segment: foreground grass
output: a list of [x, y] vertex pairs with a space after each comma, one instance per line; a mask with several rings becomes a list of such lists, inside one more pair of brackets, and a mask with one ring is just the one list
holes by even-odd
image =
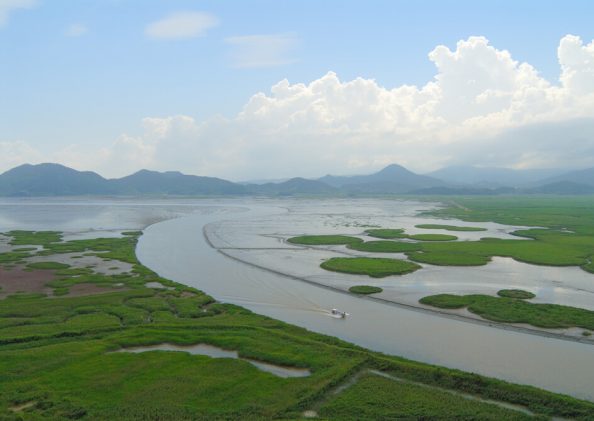
[[441, 419], [523, 420], [532, 419], [528, 415], [484, 403], [469, 400], [448, 392], [429, 388], [382, 377], [372, 374], [366, 374], [342, 393], [329, 399], [320, 409], [320, 415], [331, 419], [352, 420]]
[[[487, 404], [451, 400], [448, 396], [422, 392], [417, 386], [379, 383], [365, 378], [342, 394], [328, 398], [329, 392], [363, 369], [377, 369], [406, 380], [526, 406], [539, 414], [588, 419], [594, 412], [594, 404], [533, 388], [375, 353], [342, 341], [256, 314], [237, 306], [220, 304], [198, 290], [166, 280], [139, 264], [134, 253], [137, 235], [133, 233], [125, 238], [59, 242], [54, 235], [35, 234], [32, 238], [40, 242], [45, 238], [43, 255], [74, 251], [104, 255], [134, 264], [133, 273], [114, 276], [107, 276], [71, 268], [58, 270], [54, 283], [66, 289], [82, 283], [112, 287], [112, 292], [88, 296], [47, 298], [38, 294], [17, 294], [0, 302], [0, 419], [149, 419], [172, 420], [195, 419], [298, 419], [304, 410], [320, 406], [327, 419], [382, 418], [382, 414], [400, 414], [416, 417], [439, 417], [439, 411], [451, 418], [468, 418], [468, 414], [500, 414], [502, 419], [520, 415]], [[261, 371], [243, 360], [217, 359], [177, 352], [111, 353], [123, 347], [165, 343], [185, 344], [206, 343], [239, 352], [240, 356], [281, 365], [309, 368], [312, 373], [309, 377], [285, 379]], [[158, 290], [144, 287], [145, 282], [157, 281], [174, 289]], [[14, 407], [27, 404], [26, 408], [15, 412]]]
[[594, 311], [556, 304], [540, 304], [527, 302], [521, 299], [483, 295], [463, 295], [439, 294], [421, 298], [420, 303], [436, 307], [450, 309], [466, 308], [471, 312], [489, 320], [507, 323], [524, 323], [543, 328], [564, 328], [577, 327], [590, 330], [594, 330]]
[[400, 275], [412, 272], [420, 268], [417, 264], [403, 260], [383, 258], [377, 258], [357, 257], [355, 258], [332, 258], [325, 261], [320, 265], [324, 269], [332, 271], [353, 274], [360, 274], [378, 278], [394, 275]]

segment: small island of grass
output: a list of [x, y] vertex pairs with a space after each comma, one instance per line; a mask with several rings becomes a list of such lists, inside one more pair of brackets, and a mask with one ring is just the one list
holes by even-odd
[[357, 258], [332, 258], [323, 262], [320, 266], [324, 269], [331, 271], [353, 274], [357, 274], [366, 275], [377, 278], [384, 277], [391, 275], [400, 275], [412, 272], [422, 267], [409, 261], [395, 259], [381, 258], [355, 257]]
[[370, 229], [365, 231], [366, 234], [373, 237], [384, 239], [403, 238], [407, 238], [407, 234], [404, 234], [404, 229], [385, 229]]
[[532, 293], [528, 291], [517, 289], [504, 289], [497, 292], [497, 295], [501, 297], [520, 299], [530, 299], [535, 297], [535, 294]]
[[420, 250], [421, 246], [419, 243], [405, 242], [401, 242], [385, 240], [379, 240], [377, 241], [373, 241], [349, 244], [348, 248], [359, 251], [374, 252], [398, 253], [414, 251]]
[[440, 229], [450, 231], [466, 232], [481, 231], [487, 231], [487, 228], [476, 227], [456, 226], [452, 225], [432, 224], [420, 224], [415, 226], [416, 228], [425, 229]]
[[594, 311], [562, 305], [533, 303], [514, 298], [498, 297], [477, 294], [471, 295], [440, 294], [424, 297], [418, 301], [422, 304], [447, 309], [455, 309], [466, 308], [471, 312], [491, 321], [506, 323], [524, 323], [543, 328], [566, 328], [577, 327], [590, 330], [594, 330]]
[[491, 260], [489, 256], [486, 256], [474, 254], [470, 254], [459, 252], [433, 252], [414, 251], [406, 253], [409, 259], [417, 262], [430, 264], [440, 266], [477, 266], [486, 265]]
[[290, 238], [287, 240], [289, 243], [303, 245], [348, 245], [363, 242], [360, 238], [350, 236], [342, 235], [305, 235]]
[[27, 268], [31, 269], [50, 270], [55, 270], [68, 269], [70, 266], [66, 264], [55, 262], [48, 261], [46, 262], [36, 262], [27, 264]]
[[366, 294], [364, 295], [370, 294], [379, 293], [383, 291], [383, 289], [379, 287], [373, 286], [362, 285], [358, 285], [350, 288], [349, 287], [349, 292], [357, 294]]
[[407, 238], [420, 241], [450, 241], [457, 240], [458, 237], [452, 235], [442, 234], [412, 234], [414, 235], [409, 235], [405, 238]]

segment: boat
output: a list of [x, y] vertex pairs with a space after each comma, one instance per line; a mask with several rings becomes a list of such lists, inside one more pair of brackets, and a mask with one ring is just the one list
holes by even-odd
[[347, 313], [339, 310], [334, 308], [334, 309], [331, 310], [331, 314], [339, 318], [347, 318], [345, 317], [349, 314]]

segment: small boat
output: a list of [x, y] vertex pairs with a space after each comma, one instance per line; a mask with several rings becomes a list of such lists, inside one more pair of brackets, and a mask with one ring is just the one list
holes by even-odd
[[339, 318], [347, 318], [345, 317], [349, 314], [347, 313], [339, 310], [334, 308], [334, 309], [331, 310], [331, 314]]

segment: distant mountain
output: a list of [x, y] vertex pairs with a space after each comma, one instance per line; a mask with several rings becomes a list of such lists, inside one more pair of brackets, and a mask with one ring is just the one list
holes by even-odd
[[344, 176], [337, 176], [327, 175], [317, 180], [323, 182], [331, 186], [339, 188], [345, 192], [351, 194], [393, 194], [406, 193], [410, 191], [425, 188], [443, 186], [447, 184], [443, 181], [432, 177], [416, 174], [397, 164], [393, 164], [388, 166], [376, 173], [368, 175]]
[[26, 164], [10, 170], [0, 175], [0, 196], [61, 196], [84, 195], [222, 195], [246, 194], [245, 187], [222, 179], [189, 175], [185, 175], [178, 172], [169, 172], [161, 173], [153, 171], [143, 170], [129, 176], [118, 179], [106, 179], [93, 172], [82, 172], [57, 164], [44, 164], [34, 165]]
[[145, 170], [141, 170], [133, 174], [119, 179], [108, 180], [113, 189], [120, 194], [133, 195], [159, 194], [178, 195], [213, 195], [242, 194], [246, 193], [246, 187], [224, 180], [218, 178], [187, 175], [175, 171], [165, 172], [160, 172]]
[[529, 169], [521, 170], [505, 168], [464, 166], [449, 166], [430, 173], [428, 175], [445, 181], [451, 183], [458, 184], [475, 185], [485, 187], [509, 186], [514, 187], [526, 186], [545, 178], [552, 177], [561, 174], [564, 170], [556, 169]]
[[338, 189], [320, 181], [301, 178], [292, 178], [292, 179], [279, 183], [269, 183], [258, 185], [250, 185], [246, 186], [249, 192], [256, 194], [273, 195], [331, 195], [339, 193], [339, 189]]
[[561, 174], [521, 187], [509, 187], [505, 185], [455, 182], [462, 174], [491, 175], [490, 179], [504, 181], [505, 177], [513, 175], [515, 180], [521, 179], [525, 181], [540, 173], [536, 170], [529, 173], [503, 169], [478, 169], [474, 167], [450, 167], [432, 174], [447, 174], [450, 182], [424, 175], [418, 175], [397, 164], [390, 165], [378, 172], [369, 175], [341, 176], [328, 175], [316, 180], [296, 177], [282, 182], [259, 184], [239, 184], [218, 178], [183, 174], [176, 171], [162, 172], [142, 170], [128, 176], [116, 179], [106, 179], [93, 172], [76, 170], [57, 164], [46, 163], [37, 165], [25, 164], [0, 174], [0, 196], [63, 196], [86, 195], [173, 195], [177, 196], [232, 195], [254, 195], [277, 196], [305, 195], [362, 196], [396, 194], [435, 195], [470, 195], [521, 194], [594, 194], [594, 168]]
[[57, 164], [46, 163], [37, 165], [25, 164], [12, 169], [0, 175], [0, 196], [42, 196], [104, 194], [112, 193], [108, 181], [96, 173], [86, 171], [82, 172]]
[[586, 169], [567, 172], [551, 177], [545, 178], [541, 180], [538, 184], [543, 185], [560, 182], [567, 182], [580, 184], [584, 184], [594, 186], [594, 168], [590, 168]]

